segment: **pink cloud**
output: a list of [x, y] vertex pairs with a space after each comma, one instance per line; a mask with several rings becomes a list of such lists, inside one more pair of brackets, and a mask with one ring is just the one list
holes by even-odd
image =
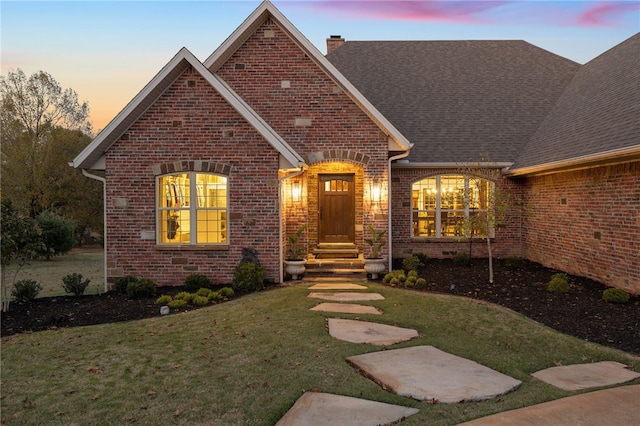
[[616, 1], [614, 2], [605, 2], [597, 3], [579, 15], [576, 21], [578, 26], [605, 26], [614, 25], [620, 18], [628, 13], [632, 13], [635, 11], [640, 11], [640, 2], [634, 1]]
[[507, 19], [512, 23], [523, 23], [553, 26], [571, 26], [588, 27], [613, 25], [626, 19], [627, 15], [636, 13], [640, 8], [640, 2], [635, 0], [601, 1], [580, 1], [554, 0], [544, 1], [522, 0], [407, 0], [383, 1], [367, 0], [363, 1], [351, 0], [322, 0], [309, 2], [299, 2], [304, 7], [310, 7], [339, 16], [343, 14], [358, 18], [369, 18], [391, 20], [434, 21], [458, 23], [493, 24], [503, 23]]
[[312, 2], [314, 7], [327, 11], [346, 13], [352, 16], [360, 17], [399, 20], [426, 21], [473, 22], [487, 21], [481, 14], [506, 4], [512, 3], [511, 1], [481, 0], [451, 1], [429, 0], [418, 1], [412, 0], [382, 1], [325, 1]]

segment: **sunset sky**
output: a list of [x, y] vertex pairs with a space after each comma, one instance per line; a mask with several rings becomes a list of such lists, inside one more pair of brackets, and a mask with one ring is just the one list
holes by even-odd
[[[183, 46], [203, 62], [261, 2], [253, 1], [1, 1], [0, 5], [1, 43], [1, 75], [20, 68], [28, 75], [40, 69], [49, 73], [64, 87], [76, 90], [81, 100], [89, 102], [94, 130], [101, 130]], [[493, 1], [475, 0], [415, 1], [301, 1], [273, 0], [273, 4], [324, 54], [326, 50], [326, 37], [340, 34], [348, 40], [461, 40], [515, 39], [523, 40], [580, 63], [585, 63], [640, 31], [640, 0], [606, 1], [553, 1], [537, 0]]]

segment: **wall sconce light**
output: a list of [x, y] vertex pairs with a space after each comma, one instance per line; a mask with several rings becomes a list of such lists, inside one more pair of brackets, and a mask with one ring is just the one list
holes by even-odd
[[372, 188], [371, 196], [372, 198], [372, 202], [375, 203], [380, 203], [381, 193], [381, 189], [379, 184], [374, 184]]
[[292, 182], [291, 189], [291, 194], [292, 202], [296, 202], [296, 203], [301, 201], [301, 191], [300, 182]]

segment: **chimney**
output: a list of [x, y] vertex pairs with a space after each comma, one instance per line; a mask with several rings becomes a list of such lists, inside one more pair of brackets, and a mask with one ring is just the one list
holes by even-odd
[[338, 48], [344, 44], [345, 40], [342, 36], [338, 35], [332, 35], [326, 40], [327, 42], [327, 54], [331, 53], [334, 50]]

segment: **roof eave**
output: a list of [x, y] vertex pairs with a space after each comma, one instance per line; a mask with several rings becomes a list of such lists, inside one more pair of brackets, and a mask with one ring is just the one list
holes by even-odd
[[597, 153], [536, 165], [505, 170], [504, 175], [511, 177], [516, 177], [537, 176], [555, 173], [588, 169], [597, 167], [608, 166], [636, 161], [640, 161], [640, 145], [628, 147]]

